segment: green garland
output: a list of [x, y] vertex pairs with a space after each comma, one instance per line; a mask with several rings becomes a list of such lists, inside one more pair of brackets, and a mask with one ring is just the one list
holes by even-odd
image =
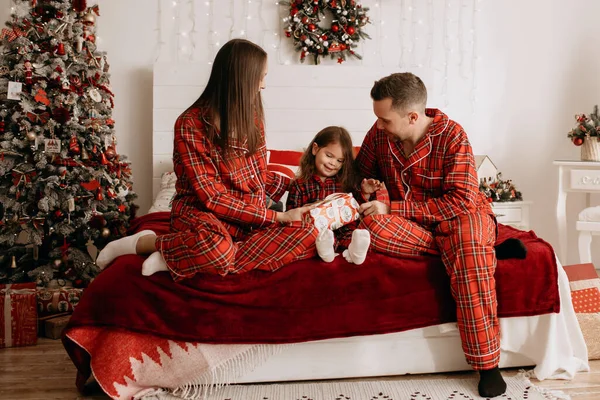
[[[371, 39], [362, 29], [370, 21], [367, 15], [368, 8], [363, 7], [354, 0], [294, 0], [279, 2], [283, 5], [289, 7], [289, 16], [283, 20], [286, 24], [285, 31], [286, 36], [293, 39], [296, 50], [300, 52], [300, 59], [302, 63], [308, 55], [313, 55], [315, 64], [320, 64], [320, 58], [328, 55], [333, 59], [337, 57], [340, 64], [350, 56], [362, 59], [362, 57], [353, 50], [358, 46], [359, 39]], [[322, 29], [319, 24], [327, 11], [334, 14], [330, 29]]]

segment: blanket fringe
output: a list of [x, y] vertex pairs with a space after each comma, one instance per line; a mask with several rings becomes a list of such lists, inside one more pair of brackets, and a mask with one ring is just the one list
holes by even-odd
[[172, 389], [158, 389], [151, 393], [147, 393], [142, 399], [149, 400], [154, 398], [167, 399], [203, 400], [218, 390], [230, 384], [237, 383], [236, 381], [245, 374], [262, 364], [268, 359], [293, 344], [279, 345], [260, 344], [262, 345], [254, 345], [249, 349], [226, 361], [212, 368], [194, 380], [182, 386]]
[[533, 370], [523, 370], [522, 368], [516, 376], [516, 378], [526, 381], [529, 386], [529, 390], [537, 392], [543, 395], [545, 399], [550, 400], [572, 400], [570, 395], [566, 394], [559, 390], [555, 390], [542, 388], [537, 386], [531, 382], [530, 378], [535, 378], [535, 374]]

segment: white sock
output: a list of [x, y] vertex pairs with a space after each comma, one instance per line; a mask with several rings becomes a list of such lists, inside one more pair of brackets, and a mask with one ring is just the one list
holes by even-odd
[[133, 235], [122, 238], [111, 242], [106, 245], [99, 254], [97, 258], [96, 263], [100, 269], [103, 269], [111, 263], [116, 258], [123, 255], [132, 254], [136, 254], [136, 246], [139, 238], [146, 235], [156, 235], [152, 230], [144, 230]]
[[143, 263], [142, 268], [142, 275], [147, 276], [153, 275], [154, 273], [162, 271], [167, 271], [169, 270], [165, 261], [160, 252], [156, 251], [149, 256]]
[[353, 263], [358, 265], [362, 264], [365, 260], [370, 244], [370, 234], [368, 230], [362, 229], [355, 229], [352, 234], [352, 239], [348, 249], [343, 251], [343, 256], [349, 263]]
[[316, 246], [317, 252], [319, 256], [323, 261], [328, 262], [332, 262], [337, 254], [335, 253], [334, 248], [334, 236], [333, 232], [329, 229], [325, 229], [320, 232], [316, 240]]

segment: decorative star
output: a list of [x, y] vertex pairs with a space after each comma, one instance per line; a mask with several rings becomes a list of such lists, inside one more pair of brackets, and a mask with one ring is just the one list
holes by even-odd
[[342, 64], [344, 61], [345, 60], [341, 57], [339, 57], [337, 61], [339, 64]]
[[119, 211], [123, 213], [124, 212], [126, 211], [126, 206], [122, 204], [118, 206]]

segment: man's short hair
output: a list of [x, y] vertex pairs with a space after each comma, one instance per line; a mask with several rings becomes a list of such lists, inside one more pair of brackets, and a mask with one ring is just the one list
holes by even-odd
[[392, 108], [399, 110], [405, 110], [411, 107], [417, 107], [419, 111], [424, 111], [426, 106], [427, 98], [427, 90], [422, 80], [417, 76], [411, 73], [407, 72], [405, 73], [394, 73], [375, 82], [370, 94], [373, 100], [378, 101], [388, 98], [392, 99]]

